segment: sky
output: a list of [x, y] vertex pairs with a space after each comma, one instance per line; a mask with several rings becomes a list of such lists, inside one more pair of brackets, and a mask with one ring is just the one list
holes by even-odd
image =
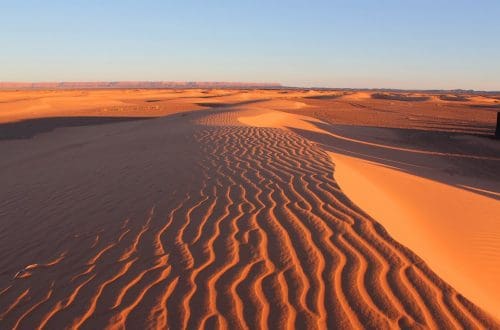
[[41, 1], [29, 0], [0, 0], [0, 81], [109, 81], [132, 80], [278, 82], [289, 86], [375, 88], [500, 90], [500, 0], [347, 0], [341, 1], [253, 0], [213, 1], [177, 0], [63, 0]]

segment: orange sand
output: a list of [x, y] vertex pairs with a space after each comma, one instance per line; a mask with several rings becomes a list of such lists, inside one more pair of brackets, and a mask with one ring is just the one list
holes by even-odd
[[[329, 126], [329, 107], [347, 123], [357, 122], [360, 113], [340, 109], [347, 103], [387, 105], [391, 112], [360, 110], [373, 116], [363, 124], [381, 121], [400, 128], [406, 109], [390, 103], [403, 101], [372, 99], [369, 92], [334, 95], [332, 91], [145, 90], [95, 91], [74, 91], [0, 92], [0, 192], [0, 328], [273, 328], [498, 328], [496, 309], [497, 284], [488, 280], [498, 274], [498, 226], [490, 215], [497, 215], [498, 201], [492, 199], [498, 186], [489, 168], [495, 164], [495, 145], [479, 137], [452, 135], [461, 150], [432, 149], [433, 126], [442, 131], [452, 131], [453, 103], [434, 96], [417, 107], [441, 104], [446, 108], [439, 120], [425, 123], [424, 139], [407, 142], [399, 132]], [[491, 110], [479, 107], [468, 122], [462, 116], [467, 104], [457, 110], [461, 131], [491, 132]], [[477, 179], [444, 179], [443, 167], [428, 168], [433, 157], [451, 157], [463, 174], [477, 173]], [[388, 158], [403, 153], [407, 158], [390, 160], [402, 168], [388, 169], [361, 159], [374, 150], [370, 157]], [[434, 193], [457, 206], [437, 205]], [[147, 117], [151, 119], [124, 121], [122, 117]], [[488, 103], [480, 98], [469, 101], [482, 105]], [[392, 204], [390, 214], [382, 203]], [[425, 239], [414, 239], [419, 232]]]
[[431, 268], [467, 297], [494, 315], [500, 309], [500, 285], [497, 280], [500, 276], [500, 228], [499, 224], [500, 202], [492, 198], [483, 196], [469, 191], [422, 178], [362, 160], [338, 154], [332, 153], [332, 157], [336, 165], [335, 176], [341, 188], [356, 204], [373, 217], [379, 220], [394, 238], [408, 247], [427, 262]]
[[[494, 315], [500, 308], [500, 283], [495, 279], [500, 278], [500, 202], [496, 199], [479, 195], [469, 191], [415, 176], [367, 161], [329, 151], [335, 165], [335, 178], [343, 192], [367, 213], [382, 223], [394, 238], [413, 250], [429, 264], [431, 268], [469, 298]], [[313, 124], [317, 119], [271, 111], [262, 114], [248, 117], [240, 117], [239, 121], [251, 126], [263, 127], [292, 128], [326, 133]], [[500, 163], [500, 156], [495, 159]]]

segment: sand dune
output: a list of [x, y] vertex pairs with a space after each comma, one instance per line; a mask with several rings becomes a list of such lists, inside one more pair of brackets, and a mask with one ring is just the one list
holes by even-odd
[[[296, 99], [302, 93], [281, 94], [269, 91], [218, 95], [210, 99], [211, 107], [155, 119], [56, 129], [27, 138], [0, 141], [0, 167], [3, 184], [0, 193], [0, 327], [5, 328], [190, 328], [394, 328], [498, 328], [496, 318], [478, 307], [439, 276], [415, 253], [392, 238], [382, 225], [349, 199], [335, 178], [335, 165], [324, 148], [287, 128], [317, 129], [318, 120], [269, 110], [294, 105], [295, 109], [306, 109], [305, 103]], [[187, 104], [199, 103], [203, 98], [197, 95], [184, 95]]]
[[500, 276], [500, 230], [497, 217], [500, 212], [500, 204], [498, 200], [465, 190], [415, 176], [373, 163], [335, 153], [332, 154], [336, 167], [336, 179], [344, 192], [360, 207], [382, 223], [392, 236], [422, 257], [434, 271], [445, 279], [467, 297], [492, 313], [496, 313], [500, 308], [500, 287], [497, 280]]
[[[366, 144], [391, 151], [425, 154], [427, 158], [435, 154], [449, 158], [465, 157], [480, 161], [490, 161], [498, 165], [500, 161], [500, 157], [434, 152], [375, 144], [335, 134], [317, 127], [320, 121], [303, 116], [268, 111], [262, 114], [239, 118], [240, 122], [259, 127], [277, 127], [285, 129], [296, 129], [321, 133], [334, 136], [337, 143], [332, 145], [333, 150], [344, 147], [339, 141], [345, 140], [351, 143], [348, 148], [351, 156], [336, 152], [328, 152], [335, 162], [335, 178], [344, 193], [366, 212], [382, 223], [397, 240], [409, 247], [430, 264], [433, 270], [484, 308], [495, 314], [500, 307], [500, 288], [496, 280], [500, 274], [500, 234], [497, 216], [500, 212], [499, 193], [492, 191], [483, 191], [488, 197], [476, 193], [405, 173], [389, 166], [356, 158], [357, 153], [366, 152], [362, 147]], [[410, 161], [402, 157], [392, 156], [401, 161]], [[426, 243], [422, 244], [424, 237]]]

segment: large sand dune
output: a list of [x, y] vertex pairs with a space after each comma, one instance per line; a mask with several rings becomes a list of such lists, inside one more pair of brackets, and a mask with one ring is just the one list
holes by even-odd
[[[430, 268], [424, 255], [419, 256], [395, 239], [384, 227], [384, 219], [377, 219], [355, 204], [337, 182], [335, 165], [325, 147], [299, 132], [320, 132], [320, 120], [278, 112], [270, 109], [301, 111], [312, 107], [305, 97], [322, 94], [298, 91], [285, 94], [273, 91], [224, 91], [175, 93], [166, 91], [140, 98], [132, 92], [126, 103], [136, 102], [137, 107], [128, 110], [139, 116], [146, 101], [163, 97], [166, 117], [65, 128], [64, 123], [49, 131], [34, 129], [27, 140], [13, 134], [0, 142], [1, 185], [0, 194], [0, 328], [7, 328], [159, 328], [273, 328], [399, 328], [494, 328], [500, 326], [490, 305], [483, 307], [448, 282], [446, 277]], [[97, 100], [89, 115], [96, 118], [111, 99], [125, 102], [114, 94], [104, 100]], [[32, 125], [40, 125], [34, 118], [47, 117], [40, 112], [33, 116], [9, 114], [9, 121], [32, 118]], [[168, 103], [181, 101], [186, 104], [180, 113], [168, 109]], [[64, 114], [64, 108], [51, 105], [49, 113]], [[76, 107], [65, 116], [85, 113]]]

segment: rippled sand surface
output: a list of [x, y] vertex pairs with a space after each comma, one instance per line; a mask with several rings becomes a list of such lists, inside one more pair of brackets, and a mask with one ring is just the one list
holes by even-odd
[[[428, 266], [425, 255], [418, 255], [391, 232], [391, 228], [362, 208], [336, 181], [336, 167], [327, 144], [303, 132], [321, 133], [327, 123], [308, 117], [278, 111], [304, 111], [317, 107], [319, 92], [311, 105], [302, 91], [212, 91], [158, 92], [154, 95], [130, 93], [124, 101], [122, 94], [101, 100], [96, 96], [89, 115], [95, 118], [107, 117], [105, 112], [121, 112], [141, 119], [68, 125], [59, 118], [68, 116], [63, 106], [46, 99], [54, 116], [34, 115], [17, 116], [17, 121], [30, 119], [29, 134], [19, 134], [27, 126], [14, 126], [11, 113], [9, 130], [0, 141], [0, 220], [0, 329], [108, 328], [272, 328], [494, 328], [500, 326], [489, 308], [488, 312]], [[158, 113], [145, 115], [143, 107], [159, 103]], [[84, 118], [86, 112], [73, 105], [75, 118]], [[488, 246], [497, 249], [499, 238], [492, 234]], [[496, 162], [494, 153], [474, 156], [487, 158], [486, 162]], [[129, 104], [116, 111], [116, 101]], [[11, 96], [8, 102], [28, 102]], [[51, 116], [53, 121], [36, 121]]]

